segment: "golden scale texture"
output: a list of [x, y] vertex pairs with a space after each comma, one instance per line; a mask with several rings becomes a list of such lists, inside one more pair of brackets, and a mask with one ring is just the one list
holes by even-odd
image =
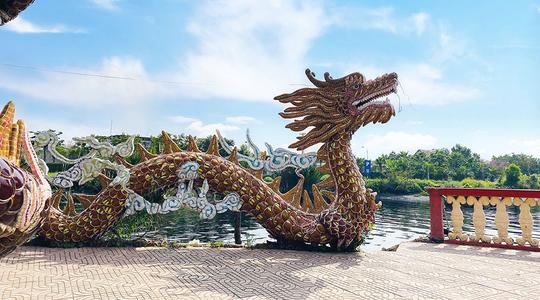
[[[289, 240], [299, 240], [320, 243], [325, 243], [331, 240], [322, 226], [317, 223], [315, 215], [300, 211], [284, 200], [267, 184], [244, 169], [240, 165], [215, 155], [197, 152], [178, 152], [169, 154], [163, 154], [136, 165], [130, 171], [130, 179], [128, 188], [139, 194], [143, 195], [157, 187], [170, 187], [177, 183], [176, 173], [179, 167], [188, 162], [197, 162], [200, 166], [198, 170], [200, 181], [206, 179], [213, 190], [223, 194], [237, 192], [243, 202], [242, 211], [246, 211], [265, 227], [274, 237], [282, 237]], [[79, 214], [69, 216], [57, 209], [52, 208], [40, 234], [46, 238], [61, 241], [81, 241], [90, 239], [102, 233], [114, 222], [120, 217], [124, 210], [127, 193], [117, 185], [105, 188], [86, 209]]]
[[324, 211], [321, 215], [321, 220], [332, 236], [336, 237], [339, 242], [347, 245], [355, 238], [361, 239], [362, 235], [368, 228], [370, 223], [374, 223], [374, 215], [377, 208], [374, 196], [365, 187], [364, 181], [353, 156], [351, 152], [350, 143], [351, 133], [346, 133], [336, 137], [326, 144], [322, 146], [319, 152], [319, 157], [327, 162], [328, 166], [332, 173], [332, 177], [336, 182], [336, 196], [331, 209]]

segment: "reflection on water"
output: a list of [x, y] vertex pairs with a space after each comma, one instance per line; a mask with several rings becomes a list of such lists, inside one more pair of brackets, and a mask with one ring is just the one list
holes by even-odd
[[[235, 215], [230, 212], [219, 214], [212, 220], [203, 220], [199, 218], [199, 213], [188, 209], [180, 209], [180, 210], [161, 216], [157, 230], [144, 233], [146, 237], [150, 238], [167, 239], [172, 241], [187, 242], [197, 239], [202, 242], [221, 241], [228, 243], [234, 243], [234, 227]], [[262, 243], [270, 239], [266, 230], [252, 219], [242, 213], [241, 223], [242, 241], [252, 244]], [[141, 236], [139, 234], [134, 236]]]
[[[367, 237], [362, 249], [367, 250], [379, 250], [429, 233], [429, 198], [425, 196], [393, 196], [389, 197], [382, 196], [378, 198], [383, 202], [383, 206], [377, 213], [376, 225]], [[198, 239], [202, 242], [216, 241], [234, 243], [234, 214], [230, 213], [218, 215], [212, 220], [200, 220], [197, 212], [181, 210], [164, 216], [160, 222], [159, 230], [147, 233], [146, 237], [161, 238], [183, 242]], [[262, 243], [270, 239], [265, 229], [247, 216], [242, 215], [242, 240], [251, 244]], [[521, 231], [518, 223], [519, 207], [508, 207], [510, 221], [509, 232], [511, 236], [519, 236]], [[496, 235], [496, 230], [494, 222], [495, 207], [485, 208], [487, 223], [486, 234], [491, 235]], [[474, 233], [472, 222], [472, 207], [463, 206], [464, 218], [464, 231]], [[533, 234], [534, 238], [540, 238], [540, 207], [533, 207], [532, 210], [535, 226]], [[447, 206], [445, 210], [445, 227], [450, 227], [449, 223], [451, 207]]]
[[429, 198], [426, 196], [419, 197], [409, 196], [397, 196], [387, 197], [381, 196], [377, 199], [383, 202], [383, 206], [377, 211], [376, 218], [376, 225], [368, 235], [362, 249], [367, 250], [378, 250], [382, 248], [387, 248], [405, 241], [413, 239], [421, 235], [427, 235], [429, 232]]

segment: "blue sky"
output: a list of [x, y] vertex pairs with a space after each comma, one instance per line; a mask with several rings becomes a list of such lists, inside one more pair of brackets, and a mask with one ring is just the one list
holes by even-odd
[[[370, 158], [393, 151], [450, 147], [458, 143], [468, 146], [485, 158], [505, 153], [527, 153], [540, 157], [540, 100], [538, 95], [540, 58], [540, 1], [198, 1], [166, 0], [159, 1], [67, 0], [48, 1], [38, 0], [15, 20], [0, 29], [0, 100], [16, 100], [18, 117], [25, 119], [30, 130], [58, 129], [67, 137], [109, 133], [112, 124], [112, 133], [157, 134], [162, 130], [205, 136], [219, 129], [228, 137], [242, 142], [247, 127], [258, 145], [268, 142], [276, 146], [287, 146], [295, 140], [296, 134], [283, 127], [287, 122], [277, 115], [284, 107], [271, 98], [309, 84], [303, 71], [308, 66], [319, 75], [329, 71], [335, 78], [358, 70], [370, 78], [392, 71], [398, 72], [403, 91], [391, 98], [399, 112], [388, 124], [367, 125], [359, 130], [353, 140], [353, 150], [357, 156], [365, 156], [367, 147]], [[72, 73], [95, 74], [128, 79], [81, 76]]]

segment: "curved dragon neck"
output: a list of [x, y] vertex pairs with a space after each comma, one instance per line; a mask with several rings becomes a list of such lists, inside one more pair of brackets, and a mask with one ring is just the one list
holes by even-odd
[[357, 165], [351, 149], [350, 142], [352, 137], [352, 133], [343, 133], [334, 137], [324, 144], [327, 155], [327, 160], [335, 183], [336, 191], [336, 199], [333, 203], [334, 208], [346, 219], [354, 223], [358, 221], [364, 209], [364, 205], [366, 201], [366, 192], [365, 183]]

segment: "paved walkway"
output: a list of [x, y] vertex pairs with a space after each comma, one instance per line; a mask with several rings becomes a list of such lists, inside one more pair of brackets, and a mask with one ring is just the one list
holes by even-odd
[[540, 253], [462, 246], [415, 243], [405, 243], [395, 252], [374, 252], [362, 254], [341, 254], [270, 250], [220, 249], [199, 248], [177, 249], [153, 248], [98, 248], [60, 249], [25, 247], [0, 260], [0, 299], [238, 299], [372, 299], [395, 298], [424, 299], [475, 299], [538, 299], [540, 292]]

